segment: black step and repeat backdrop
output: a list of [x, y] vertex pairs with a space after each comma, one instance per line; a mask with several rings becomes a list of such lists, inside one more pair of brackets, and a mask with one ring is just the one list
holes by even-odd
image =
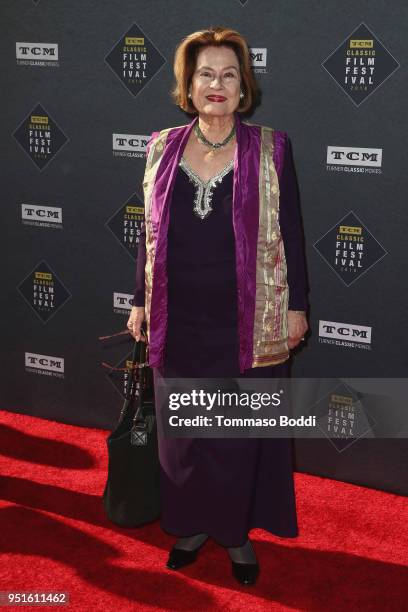
[[[405, 1], [242, 0], [173, 1], [169, 0], [60, 0], [3, 0], [1, 5], [2, 81], [1, 112], [3, 252], [2, 285], [2, 408], [74, 424], [113, 428], [119, 415], [126, 381], [123, 371], [106, 369], [102, 362], [124, 369], [132, 347], [132, 339], [125, 335], [102, 341], [98, 338], [125, 329], [133, 290], [138, 239], [143, 209], [142, 188], [146, 143], [152, 131], [186, 123], [191, 119], [172, 104], [169, 92], [173, 82], [172, 63], [176, 45], [187, 33], [217, 24], [238, 29], [250, 43], [254, 71], [263, 90], [262, 104], [250, 120], [287, 131], [292, 141], [305, 229], [310, 287], [310, 336], [294, 361], [293, 374], [299, 377], [405, 377], [407, 370], [407, 302], [406, 264], [408, 135], [406, 105], [408, 90], [406, 74], [408, 11]], [[365, 433], [334, 444], [328, 436], [318, 440], [295, 440], [297, 470], [407, 494], [407, 439], [378, 439], [370, 427]], [[331, 396], [331, 415], [348, 433], [351, 427], [348, 398], [341, 392]]]

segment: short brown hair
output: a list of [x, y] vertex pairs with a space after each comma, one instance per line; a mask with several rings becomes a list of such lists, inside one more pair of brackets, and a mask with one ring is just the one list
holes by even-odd
[[215, 27], [207, 30], [197, 31], [185, 37], [176, 49], [174, 64], [174, 72], [176, 83], [171, 93], [176, 104], [187, 113], [196, 115], [197, 111], [188, 96], [188, 92], [196, 64], [198, 53], [201, 49], [207, 46], [227, 46], [234, 50], [239, 62], [241, 77], [242, 89], [244, 96], [240, 101], [236, 111], [243, 113], [249, 112], [255, 104], [259, 95], [258, 87], [252, 72], [250, 54], [246, 41], [237, 31], [222, 27]]

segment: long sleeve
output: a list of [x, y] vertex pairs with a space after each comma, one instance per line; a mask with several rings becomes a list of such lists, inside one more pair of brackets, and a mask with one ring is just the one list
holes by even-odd
[[[145, 306], [145, 277], [146, 255], [146, 234], [145, 221], [142, 221], [141, 232], [139, 240], [136, 267], [136, 273], [135, 284], [133, 294], [133, 298], [131, 302], [133, 306]], [[146, 148], [146, 158], [148, 157], [151, 146], [159, 134], [159, 132], [155, 130], [151, 135]]]
[[285, 152], [284, 161], [280, 183], [280, 214], [279, 219], [282, 237], [284, 244], [287, 267], [287, 274], [289, 289], [289, 310], [307, 310], [308, 305], [307, 294], [307, 280], [305, 250], [303, 230], [300, 209], [299, 197], [290, 140], [287, 136], [285, 144]]

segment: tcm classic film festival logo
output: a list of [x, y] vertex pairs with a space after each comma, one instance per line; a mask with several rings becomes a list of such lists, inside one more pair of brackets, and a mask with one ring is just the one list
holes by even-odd
[[[321, 397], [311, 408], [309, 414], [316, 414], [316, 423], [321, 432], [332, 444], [338, 452], [344, 451], [362, 437], [369, 435], [373, 432], [376, 423], [375, 419], [369, 410], [367, 404], [364, 400], [364, 396], [352, 388], [342, 380]], [[328, 385], [331, 382], [327, 380]]]
[[349, 286], [357, 280], [384, 257], [387, 253], [381, 245], [353, 211], [346, 215], [315, 243], [314, 247], [317, 251], [345, 285]]
[[64, 305], [71, 296], [69, 292], [62, 282], [51, 268], [48, 263], [43, 260], [30, 273], [20, 284], [17, 288], [28, 304], [44, 324]]
[[361, 23], [339, 46], [325, 61], [322, 65], [353, 102], [357, 107], [363, 102], [383, 84], [400, 65], [386, 48], [364, 23]]
[[131, 28], [120, 38], [106, 57], [105, 60], [110, 67], [126, 88], [133, 96], [137, 96], [146, 85], [157, 73], [164, 64], [166, 60], [145, 34], [135, 23]]
[[136, 261], [137, 257], [137, 253], [144, 217], [144, 206], [143, 199], [134, 194], [107, 220], [106, 225], [120, 244], [132, 258]]
[[39, 102], [35, 107], [23, 121], [13, 134], [14, 137], [24, 151], [41, 172], [68, 141], [67, 137], [58, 125], [44, 109]]
[[[120, 244], [132, 258], [136, 262], [141, 233], [144, 219], [144, 206], [143, 199], [134, 194], [106, 221], [106, 226]], [[113, 297], [113, 304], [114, 312], [118, 314], [127, 314], [131, 307], [130, 301], [134, 295], [118, 292], [114, 292]]]

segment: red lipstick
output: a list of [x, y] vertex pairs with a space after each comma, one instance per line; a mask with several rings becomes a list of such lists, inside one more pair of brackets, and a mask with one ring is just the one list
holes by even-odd
[[222, 102], [226, 101], [226, 98], [222, 96], [214, 95], [208, 95], [210, 96], [206, 96], [208, 100], [215, 102]]

